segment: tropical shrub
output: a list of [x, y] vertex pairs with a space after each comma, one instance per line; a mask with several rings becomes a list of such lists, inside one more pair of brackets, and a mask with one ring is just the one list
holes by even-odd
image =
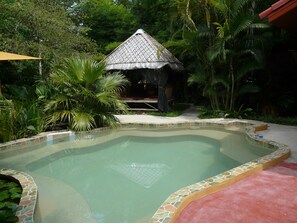
[[93, 60], [76, 58], [72, 58], [70, 59], [65, 59], [60, 67], [56, 67], [50, 76], [53, 88], [53, 94], [51, 95], [49, 100], [45, 100], [44, 109], [46, 117], [46, 123], [49, 128], [59, 123], [64, 123], [71, 129], [78, 131], [85, 131], [93, 128], [111, 125], [118, 121], [114, 115], [120, 111], [126, 111], [127, 106], [120, 98], [120, 94], [128, 83], [128, 80], [122, 75], [118, 73], [108, 74], [105, 71], [105, 64]]
[[241, 104], [239, 98], [246, 94], [258, 92], [259, 88], [253, 80], [253, 72], [261, 68], [263, 63], [261, 49], [261, 33], [260, 29], [268, 27], [267, 25], [259, 22], [259, 18], [255, 12], [257, 5], [260, 1], [246, 0], [213, 0], [209, 1], [203, 0], [182, 0], [176, 2], [183, 26], [181, 30], [182, 34], [176, 35], [175, 41], [170, 41], [169, 45], [180, 49], [178, 50], [189, 62], [185, 64], [190, 72], [192, 73], [189, 79], [190, 84], [196, 83], [203, 91], [203, 95], [209, 98], [211, 105], [214, 110], [220, 110], [233, 111], [238, 109]]
[[184, 111], [190, 107], [190, 105], [185, 103], [175, 103], [171, 106], [170, 107], [169, 112], [166, 113], [162, 112], [148, 112], [148, 114], [157, 116], [172, 117], [176, 117], [182, 114]]
[[0, 129], [0, 142], [4, 142], [17, 139], [31, 136], [40, 133], [43, 129], [43, 124], [41, 115], [40, 110], [36, 102], [30, 101], [23, 102], [16, 100], [9, 100], [3, 97], [0, 100], [0, 118], [1, 122]]
[[16, 222], [19, 220], [18, 219], [15, 214], [21, 197], [22, 190], [21, 186], [17, 183], [11, 180], [2, 178], [4, 179], [0, 179], [0, 222], [4, 222], [9, 223]]
[[237, 111], [228, 111], [218, 110], [208, 109], [203, 107], [199, 107], [198, 110], [199, 118], [205, 119], [208, 118], [231, 118], [242, 119], [246, 119], [250, 117], [255, 114], [251, 108], [247, 108], [243, 109], [241, 106]]

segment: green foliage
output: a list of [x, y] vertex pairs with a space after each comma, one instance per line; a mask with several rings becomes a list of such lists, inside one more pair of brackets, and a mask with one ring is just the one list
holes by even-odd
[[217, 118], [223, 118], [225, 114], [224, 111], [220, 110], [206, 109], [208, 108], [200, 107], [202, 108], [198, 108], [198, 117], [202, 119]]
[[241, 119], [245, 119], [252, 115], [253, 114], [253, 110], [250, 108], [242, 109], [242, 107], [240, 107], [240, 109], [236, 111], [229, 111], [217, 110], [209, 109], [202, 107], [198, 109], [199, 117], [199, 118], [203, 119], [214, 118], [230, 118]]
[[2, 179], [1, 177], [0, 182], [0, 222], [11, 223], [19, 221], [15, 214], [20, 200], [22, 191], [21, 186], [17, 183], [13, 181], [6, 179]]
[[[75, 54], [84, 53], [93, 53], [96, 48], [95, 44], [90, 39], [86, 37], [86, 32], [87, 28], [80, 25], [77, 25], [72, 21], [70, 12], [72, 8], [66, 5], [74, 4], [67, 1], [50, 1], [44, 0], [12, 1], [0, 0], [0, 20], [2, 21], [0, 25], [0, 50], [5, 51], [43, 57], [42, 64], [43, 73], [47, 73], [50, 68], [50, 63], [60, 58], [68, 57]], [[31, 62], [18, 63], [14, 66], [17, 66], [23, 70], [25, 74], [29, 72], [31, 79], [38, 71], [38, 65], [35, 64], [35, 69], [29, 66]]]
[[85, 15], [82, 22], [87, 26], [91, 28], [88, 31], [88, 36], [95, 40], [100, 48], [101, 51], [104, 51], [105, 46], [112, 42], [123, 41], [131, 35], [137, 29], [136, 22], [133, 15], [130, 10], [129, 10], [121, 4], [116, 4], [111, 0], [87, 0], [89, 1], [84, 1], [79, 5], [80, 9], [83, 13]]
[[283, 125], [297, 126], [297, 117], [283, 117], [267, 116], [255, 115], [251, 115], [247, 117], [247, 119], [254, 120], [262, 121], [268, 123], [282, 124]]
[[198, 117], [202, 119], [219, 118], [234, 118], [239, 119], [256, 120], [261, 121], [267, 123], [271, 123], [280, 124], [284, 125], [297, 126], [297, 117], [280, 117], [270, 116], [256, 115], [251, 108], [243, 109], [241, 109], [237, 111], [230, 112], [230, 111], [225, 112], [227, 111], [209, 109], [202, 107], [198, 109]]
[[243, 119], [247, 119], [250, 115], [254, 113], [253, 110], [254, 109], [248, 108], [242, 110], [241, 106], [239, 109], [240, 110], [230, 112], [229, 110], [225, 115], [225, 118], [230, 118]]
[[36, 102], [32, 101], [24, 101], [24, 102], [16, 100], [9, 100], [1, 97], [0, 102], [0, 118], [1, 122], [0, 129], [0, 142], [4, 142], [17, 139], [31, 136], [40, 133], [43, 129], [43, 124], [42, 119], [39, 108]]
[[[119, 111], [124, 111], [127, 109], [127, 105], [120, 99], [120, 94], [124, 88], [128, 83], [127, 79], [122, 75], [118, 73], [108, 74], [105, 73], [105, 65], [92, 60], [84, 59], [75, 58], [71, 59], [65, 59], [62, 64], [54, 69], [51, 75], [52, 84], [46, 86], [53, 88], [51, 89], [43, 90], [45, 96], [39, 95], [39, 97], [44, 104], [44, 111], [46, 115], [46, 124], [50, 127], [58, 123], [65, 123], [72, 129], [76, 131], [83, 131], [98, 127], [114, 124], [117, 120], [114, 115]], [[45, 95], [49, 91], [53, 92], [51, 95]]]
[[138, 28], [142, 28], [151, 35], [155, 37], [159, 42], [164, 42], [171, 38], [171, 34], [173, 34], [177, 28], [177, 24], [175, 22], [176, 12], [175, 14], [176, 8], [173, 0], [153, 0], [155, 1], [147, 0], [132, 0], [133, 4], [130, 7], [132, 12], [137, 20]]
[[110, 53], [121, 44], [123, 43], [121, 42], [113, 42], [109, 44], [105, 47], [105, 51], [107, 55], [108, 54]]
[[258, 48], [262, 45], [260, 40], [261, 34], [259, 29], [267, 28], [267, 25], [259, 23], [256, 13], [254, 13], [256, 5], [259, 1], [246, 0], [226, 1], [214, 0], [210, 1], [198, 0], [184, 0], [177, 1], [177, 5], [180, 18], [184, 25], [182, 28], [183, 35], [177, 36], [176, 47], [180, 47], [182, 52], [187, 54], [189, 64], [186, 65], [192, 74], [189, 79], [190, 84], [197, 83], [199, 87], [203, 87], [203, 95], [209, 98], [213, 109], [218, 110], [225, 110], [232, 111], [237, 109], [240, 102], [239, 98], [245, 94], [260, 91], [251, 78], [254, 71], [262, 68], [263, 61], [262, 52]]
[[170, 108], [170, 111], [166, 113], [162, 112], [148, 112], [148, 114], [157, 116], [172, 117], [176, 117], [182, 114], [185, 110], [189, 108], [189, 104], [177, 103], [173, 104]]

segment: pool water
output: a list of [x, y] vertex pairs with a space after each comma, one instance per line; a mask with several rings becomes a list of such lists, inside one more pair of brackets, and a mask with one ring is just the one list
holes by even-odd
[[213, 176], [249, 161], [272, 152], [271, 150], [253, 145], [247, 141], [243, 133], [215, 128], [200, 128], [198, 129], [189, 129], [159, 130], [135, 129], [113, 130], [101, 136], [89, 135], [71, 141], [56, 143], [28, 150], [17, 154], [4, 156], [0, 163], [10, 168], [19, 169], [27, 172], [33, 176], [37, 184], [39, 193], [39, 203], [36, 215], [36, 222], [96, 222], [113, 223], [148, 222], [154, 213], [167, 197], [172, 193], [183, 187]]

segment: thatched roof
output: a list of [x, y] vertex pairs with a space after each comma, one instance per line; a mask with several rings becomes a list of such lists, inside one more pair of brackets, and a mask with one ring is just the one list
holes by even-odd
[[173, 70], [184, 70], [182, 63], [171, 53], [159, 43], [152, 37], [143, 30], [139, 29], [130, 37], [119, 46], [107, 56], [105, 60], [106, 64], [106, 70], [123, 70], [146, 69], [159, 69], [167, 65]]

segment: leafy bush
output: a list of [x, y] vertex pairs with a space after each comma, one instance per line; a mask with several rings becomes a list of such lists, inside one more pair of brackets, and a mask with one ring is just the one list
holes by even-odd
[[240, 107], [238, 111], [229, 111], [217, 110], [213, 110], [205, 108], [199, 108], [198, 111], [199, 115], [198, 116], [203, 119], [210, 118], [229, 118], [244, 119], [248, 117], [252, 114], [253, 114], [253, 110], [251, 108], [247, 108], [243, 110]]
[[17, 216], [15, 215], [21, 197], [22, 189], [20, 185], [19, 184], [8, 179], [0, 179], [0, 222], [7, 223], [17, 222], [18, 220]]
[[224, 111], [220, 110], [213, 110], [201, 107], [202, 108], [198, 108], [198, 113], [199, 118], [203, 119], [214, 118], [223, 118], [225, 114]]
[[198, 115], [200, 119], [213, 118], [235, 118], [242, 119], [255, 120], [264, 122], [271, 123], [286, 125], [297, 126], [297, 117], [280, 117], [270, 116], [256, 115], [251, 108], [246, 109], [241, 111], [242, 110], [231, 112], [227, 112], [220, 110], [212, 110], [205, 108], [199, 108], [198, 111], [199, 115]]
[[1, 122], [0, 129], [0, 142], [4, 142], [20, 138], [27, 137], [38, 134], [42, 131], [42, 125], [43, 127], [40, 111], [36, 102], [26, 102], [26, 103], [15, 100], [8, 100], [4, 98], [0, 98], [0, 118]]
[[249, 116], [248, 119], [261, 121], [269, 123], [272, 123], [286, 125], [297, 126], [297, 117], [281, 117], [265, 116], [261, 116], [251, 115], [253, 116]]
[[[105, 64], [92, 60], [76, 58], [65, 59], [60, 67], [55, 67], [51, 75], [52, 84], [49, 85], [52, 92], [48, 98], [45, 94], [41, 100], [44, 104], [45, 121], [48, 128], [53, 128], [57, 125], [64, 123], [71, 129], [77, 131], [84, 131], [99, 127], [111, 125], [118, 121], [114, 115], [119, 111], [124, 111], [127, 109], [127, 105], [120, 99], [120, 93], [124, 90], [125, 86], [129, 83], [125, 76], [118, 73], [108, 74], [107, 76], [105, 69]], [[40, 100], [42, 93], [46, 93], [49, 91], [44, 89], [38, 94]], [[39, 91], [43, 88], [39, 87]]]

